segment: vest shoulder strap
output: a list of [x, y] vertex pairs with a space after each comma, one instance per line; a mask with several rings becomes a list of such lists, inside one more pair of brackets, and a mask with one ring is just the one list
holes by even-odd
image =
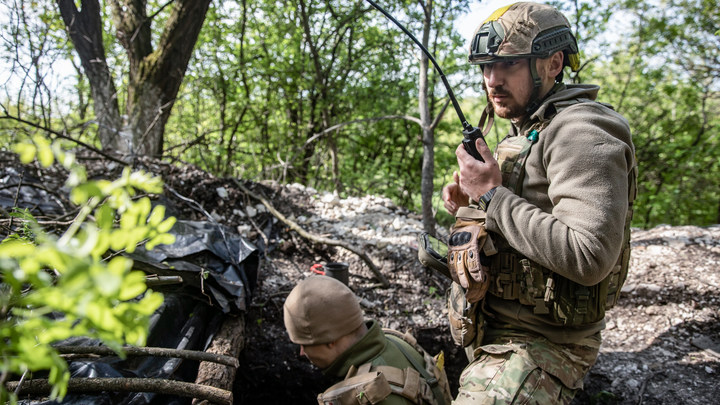
[[[383, 331], [389, 340], [396, 345], [396, 346], [413, 366], [416, 371], [423, 377], [423, 382], [431, 389], [430, 396], [425, 400], [429, 403], [447, 404], [448, 405], [452, 402], [452, 397], [447, 376], [444, 370], [444, 354], [442, 351], [433, 357], [418, 344], [416, 339], [409, 332], [403, 333], [391, 329], [383, 328]], [[415, 360], [398, 341], [392, 339], [402, 340], [412, 347], [423, 357], [424, 363], [424, 367]]]
[[351, 367], [345, 379], [329, 388], [324, 392], [318, 395], [317, 400], [319, 405], [338, 405], [375, 404], [394, 394], [401, 396], [414, 404], [423, 405], [439, 405], [434, 396], [432, 389], [418, 371], [411, 367], [401, 369], [393, 366], [383, 365], [374, 366], [370, 363], [366, 363], [358, 367]]
[[614, 107], [610, 104], [594, 100], [587, 98], [576, 98], [572, 99], [559, 101], [553, 103], [554, 114], [552, 114], [550, 118], [554, 115], [559, 113], [563, 110], [573, 105], [583, 103], [596, 103], [604, 106], [610, 109], [614, 110]]
[[390, 385], [383, 373], [379, 371], [373, 371], [351, 376], [340, 382], [332, 386], [322, 393], [317, 396], [318, 405], [353, 405], [358, 404], [362, 405], [371, 404], [375, 404], [387, 398], [392, 392]]

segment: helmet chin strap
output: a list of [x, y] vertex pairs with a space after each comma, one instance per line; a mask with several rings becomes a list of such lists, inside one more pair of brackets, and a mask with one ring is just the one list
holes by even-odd
[[526, 113], [528, 117], [539, 108], [542, 102], [542, 101], [539, 97], [539, 92], [542, 85], [541, 79], [537, 71], [537, 58], [530, 58], [529, 63], [531, 75], [533, 82], [533, 88], [528, 104], [526, 108]]
[[482, 113], [478, 126], [480, 128], [482, 128], [482, 135], [485, 137], [491, 130], [494, 123], [494, 109], [490, 100], [488, 100], [485, 108]]

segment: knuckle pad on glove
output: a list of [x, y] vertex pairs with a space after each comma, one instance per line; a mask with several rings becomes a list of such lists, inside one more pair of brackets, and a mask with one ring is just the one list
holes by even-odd
[[489, 285], [488, 268], [481, 263], [485, 258], [481, 256], [488, 254], [488, 250], [485, 245], [490, 239], [485, 228], [484, 218], [478, 219], [465, 219], [458, 217], [456, 223], [453, 227], [448, 244], [448, 263], [453, 280], [466, 289], [466, 297], [469, 302], [477, 302], [484, 297]]

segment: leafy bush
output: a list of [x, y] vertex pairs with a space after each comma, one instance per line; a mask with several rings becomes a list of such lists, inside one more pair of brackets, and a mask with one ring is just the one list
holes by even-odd
[[52, 398], [64, 398], [69, 378], [67, 365], [51, 345], [55, 342], [75, 336], [85, 336], [101, 340], [121, 356], [123, 344], [143, 345], [146, 341], [150, 315], [161, 305], [163, 298], [161, 294], [147, 290], [144, 272], [132, 271], [133, 261], [118, 254], [123, 251], [131, 252], [143, 242], [149, 250], [158, 244], [172, 244], [175, 237], [168, 233], [176, 219], [172, 217], [166, 218], [164, 205], [152, 208], [149, 197], [135, 198], [137, 192], [162, 193], [162, 180], [140, 171], [132, 172], [127, 167], [120, 178], [114, 181], [88, 181], [83, 167], [58, 142], [52, 143], [42, 137], [36, 137], [31, 141], [17, 145], [16, 149], [25, 165], [36, 158], [45, 168], [57, 161], [71, 172], [66, 184], [71, 188], [71, 201], [80, 207], [78, 215], [69, 227], [59, 236], [43, 231], [28, 211], [16, 210], [13, 215], [25, 223], [21, 230], [0, 242], [0, 368], [0, 401], [16, 401], [15, 395], [6, 391], [5, 380], [8, 376], [47, 370], [49, 382], [53, 385]]

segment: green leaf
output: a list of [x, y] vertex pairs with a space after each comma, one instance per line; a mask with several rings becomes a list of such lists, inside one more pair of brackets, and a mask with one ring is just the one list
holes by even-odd
[[23, 164], [27, 164], [33, 161], [36, 155], [37, 149], [34, 144], [28, 143], [19, 143], [14, 146], [14, 150], [19, 156], [20, 160]]
[[124, 249], [129, 253], [134, 252], [139, 243], [144, 239], [148, 232], [149, 227], [136, 227], [127, 231], [126, 236], [126, 243]]
[[124, 287], [123, 283], [127, 281], [112, 272], [103, 272], [102, 274], [98, 274], [93, 278], [95, 286], [102, 295], [106, 297], [116, 297]]
[[156, 311], [160, 306], [163, 302], [163, 295], [159, 293], [152, 291], [148, 291], [142, 299], [138, 302], [137, 309], [138, 313], [144, 315], [150, 315]]
[[112, 208], [104, 204], [96, 209], [95, 216], [96, 223], [100, 229], [107, 230], [113, 227], [115, 216], [115, 212]]
[[171, 234], [164, 233], [155, 236], [148, 241], [145, 246], [147, 250], [151, 250], [158, 245], [162, 244], [167, 245], [172, 245], [175, 241], [175, 236]]
[[147, 223], [152, 227], [157, 227], [162, 221], [165, 215], [165, 207], [161, 205], [160, 206], [156, 206], [152, 211], [148, 219]]
[[111, 308], [96, 302], [90, 302], [87, 306], [87, 312], [86, 314], [88, 318], [94, 325], [97, 328], [101, 331], [109, 331], [122, 330], [123, 325], [118, 322], [116, 318], [112, 316], [112, 312]]
[[111, 240], [110, 241], [110, 245], [113, 250], [120, 250], [124, 249], [127, 244], [129, 239], [127, 230], [122, 229], [117, 229], [112, 232]]
[[[136, 210], [136, 214], [138, 217], [138, 223], [142, 223], [145, 224], [152, 208], [150, 199], [148, 197], [144, 197], [134, 202], [134, 210]], [[163, 214], [164, 216], [164, 207], [162, 207]]]
[[18, 258], [30, 255], [36, 250], [36, 246], [29, 242], [23, 240], [11, 239], [5, 239], [0, 244], [0, 258]]
[[98, 235], [95, 247], [91, 253], [91, 256], [96, 259], [102, 257], [105, 252], [110, 248], [111, 242], [112, 231], [108, 230], [102, 230]]
[[137, 297], [146, 291], [147, 287], [145, 283], [145, 273], [137, 271], [131, 272], [125, 278], [120, 291], [119, 295], [119, 299], [124, 301], [132, 299]]
[[131, 259], [121, 256], [116, 256], [111, 259], [107, 264], [107, 271], [118, 276], [122, 276], [129, 272], [132, 267], [133, 262]]
[[71, 200], [74, 204], [81, 205], [86, 202], [93, 197], [102, 197], [104, 196], [99, 183], [95, 182], [91, 182], [80, 185], [74, 188], [71, 192]]
[[166, 219], [160, 224], [156, 228], [158, 232], [164, 233], [170, 231], [176, 222], [176, 218], [174, 217], [169, 217]]
[[42, 167], [49, 167], [53, 163], [54, 159], [54, 155], [52, 150], [50, 141], [46, 137], [39, 135], [33, 136], [33, 140], [38, 150], [38, 159]]

